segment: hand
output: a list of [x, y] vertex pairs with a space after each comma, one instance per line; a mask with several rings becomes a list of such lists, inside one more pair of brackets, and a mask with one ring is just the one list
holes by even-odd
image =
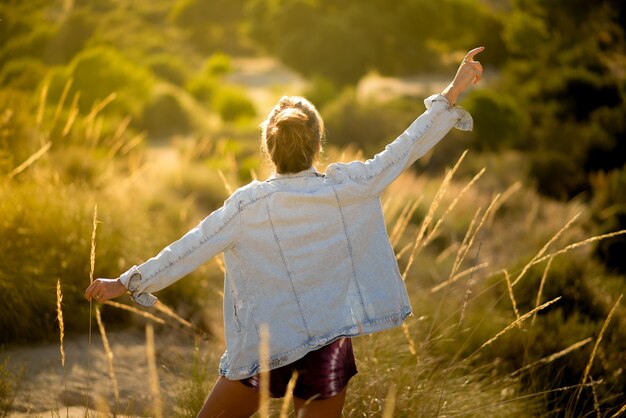
[[98, 278], [92, 282], [85, 291], [85, 297], [89, 302], [93, 299], [101, 303], [105, 301], [125, 294], [127, 290], [125, 286], [117, 279]]
[[449, 101], [451, 105], [455, 104], [458, 97], [470, 84], [475, 84], [479, 82], [482, 76], [483, 68], [480, 62], [472, 60], [476, 55], [484, 50], [484, 47], [478, 47], [469, 51], [463, 60], [458, 69], [454, 79], [442, 93]]

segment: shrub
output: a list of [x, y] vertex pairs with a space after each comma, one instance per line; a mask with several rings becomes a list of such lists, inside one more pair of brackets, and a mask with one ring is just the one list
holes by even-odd
[[112, 93], [116, 93], [116, 99], [105, 109], [105, 113], [112, 112], [125, 115], [139, 115], [149, 98], [153, 82], [153, 76], [149, 70], [130, 61], [115, 49], [108, 47], [95, 47], [79, 53], [66, 68], [51, 71], [48, 78], [50, 85], [48, 99], [50, 103], [57, 103], [67, 80], [72, 77], [73, 83], [68, 97], [72, 97], [75, 92], [80, 92], [79, 108], [82, 113], [88, 112], [95, 103], [104, 99]]
[[216, 52], [207, 59], [205, 63], [203, 72], [207, 75], [212, 76], [221, 76], [232, 72], [232, 65], [230, 57], [224, 53]]
[[96, 29], [97, 21], [89, 14], [85, 11], [80, 9], [75, 11], [63, 20], [58, 30], [47, 45], [45, 53], [45, 61], [52, 64], [67, 64], [75, 55], [81, 51]]
[[463, 105], [468, 108], [474, 119], [474, 141], [471, 142], [478, 150], [489, 150], [494, 151], [509, 148], [516, 142], [520, 132], [521, 124], [521, 115], [517, 108], [515, 103], [511, 98], [496, 91], [480, 90], [474, 90], [468, 98], [463, 101]]
[[47, 70], [45, 66], [40, 60], [33, 58], [20, 58], [7, 62], [0, 71], [0, 85], [5, 86], [10, 86], [14, 88], [30, 91], [35, 90], [42, 78], [44, 78]]
[[151, 137], [159, 138], [168, 137], [177, 134], [187, 134], [191, 129], [191, 124], [190, 119], [186, 111], [182, 106], [178, 97], [174, 93], [167, 92], [158, 94], [155, 97], [145, 108], [142, 118], [142, 125], [148, 132]]
[[180, 86], [184, 86], [188, 78], [188, 71], [185, 65], [177, 56], [164, 54], [159, 54], [149, 58], [148, 64], [152, 72], [158, 77], [170, 82], [171, 83]]
[[405, 130], [408, 125], [420, 114], [424, 111], [423, 103], [413, 99], [398, 99], [385, 103], [369, 102], [363, 102], [358, 99], [354, 91], [347, 89], [339, 97], [324, 108], [324, 117], [327, 133], [328, 144], [341, 147], [350, 144], [356, 145], [364, 150], [367, 154], [380, 151], [380, 147], [387, 143]]
[[233, 86], [226, 85], [219, 88], [216, 93], [212, 101], [212, 107], [221, 117], [225, 121], [234, 121], [238, 119], [243, 119], [255, 116], [256, 114], [256, 110], [254, 105], [248, 97], [243, 89]]
[[198, 76], [188, 81], [185, 87], [186, 91], [193, 95], [199, 102], [209, 105], [218, 87], [218, 83], [216, 79], [210, 77], [202, 76]]

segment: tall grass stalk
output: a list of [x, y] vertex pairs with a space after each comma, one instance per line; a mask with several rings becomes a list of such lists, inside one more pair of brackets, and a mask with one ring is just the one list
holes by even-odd
[[[505, 279], [507, 286], [509, 298], [510, 298], [515, 315], [517, 320], [519, 320], [520, 316], [513, 290], [511, 281], [510, 280], [508, 271], [505, 268], [503, 271]], [[521, 324], [518, 324], [519, 329], [521, 330]], [[535, 317], [534, 315], [533, 318]]]
[[35, 122], [38, 131], [41, 126], [43, 119], [45, 108], [46, 101], [49, 88], [49, 81], [43, 87], [40, 93], [39, 98], [38, 107], [36, 115], [36, 120]]
[[232, 194], [234, 190], [226, 178], [222, 170], [218, 169], [218, 174], [223, 183], [226, 190], [229, 195], [231, 195]]
[[581, 215], [578, 213], [563, 226], [540, 250], [531, 260], [530, 262], [526, 264], [520, 273], [516, 278], [512, 284], [513, 287], [518, 283], [530, 268], [533, 262], [541, 257], [547, 251], [548, 247], [560, 237], [577, 219]]
[[468, 243], [473, 232], [475, 226], [478, 220], [478, 216], [479, 216], [482, 209], [481, 207], [478, 207], [475, 212], [469, 225], [462, 241], [457, 251], [451, 272], [450, 277], [454, 277], [454, 273], [456, 272], [457, 268], [456, 266], [461, 263], [463, 257]]
[[261, 324], [259, 332], [260, 333], [259, 360], [260, 371], [259, 376], [259, 415], [261, 418], [265, 418], [269, 417], [270, 382], [269, 363], [270, 365], [269, 350], [269, 329], [267, 324]]
[[[496, 213], [500, 208], [511, 196], [522, 188], [522, 185], [520, 181], [516, 182], [510, 186], [503, 192], [501, 197], [493, 212]], [[493, 220], [493, 216], [492, 218], [490, 218], [488, 223], [489, 223]]]
[[25, 170], [36, 161], [48, 152], [51, 147], [52, 143], [48, 141], [37, 151], [33, 154], [26, 160], [8, 174], [8, 178], [11, 179], [21, 173]]
[[66, 82], [62, 91], [62, 93], [56, 107], [52, 123], [50, 130], [52, 131], [56, 125], [57, 122], [60, 115], [70, 89], [74, 79], [70, 77]]
[[416, 346], [414, 341], [410, 334], [410, 332], [407, 323], [403, 321], [401, 326], [408, 343], [410, 353], [415, 356], [417, 353]]
[[584, 370], [579, 389], [577, 391], [573, 406], [574, 411], [581, 395], [582, 389], [585, 384], [588, 377], [599, 346], [606, 330], [624, 294], [621, 294], [611, 309], [605, 321], [597, 338], [591, 354]]
[[572, 250], [586, 245], [594, 242], [618, 236], [626, 234], [626, 229], [600, 235], [589, 238], [569, 245], [558, 251], [546, 255], [537, 259], [529, 264], [531, 266], [542, 262], [552, 257], [566, 253]]
[[593, 340], [593, 338], [589, 337], [581, 341], [577, 342], [562, 350], [558, 352], [542, 358], [519, 369], [509, 374], [509, 376], [513, 377], [518, 375], [525, 371], [535, 367], [543, 364], [547, 364], [558, 359], [582, 347]]
[[113, 360], [113, 353], [110, 347], [104, 324], [101, 317], [101, 313], [99, 308], [96, 304], [95, 310], [95, 314], [98, 326], [103, 344], [107, 360], [109, 378], [110, 378], [114, 395], [115, 402], [114, 409], [117, 413], [119, 402], [119, 389], [114, 367]]
[[158, 300], [154, 307], [154, 308], [175, 320], [186, 328], [191, 329], [195, 329], [194, 325], [177, 314], [170, 308]]
[[[485, 405], [475, 408], [461, 412], [448, 415], [445, 416], [448, 418], [458, 417], [461, 416], [490, 416], [488, 415], [471, 415], [476, 412], [481, 411], [518, 401], [532, 398], [537, 397], [545, 397], [545, 395], [553, 393], [564, 392], [579, 388], [581, 385], [571, 385], [571, 386], [562, 387], [519, 396], [490, 404]], [[582, 385], [582, 387], [591, 386], [591, 384]]]
[[160, 392], [160, 387], [158, 374], [156, 364], [156, 353], [154, 341], [154, 329], [152, 323], [146, 323], [146, 349], [150, 383], [150, 390], [153, 400], [154, 416], [157, 418], [162, 418], [163, 416], [162, 402]]
[[[478, 234], [485, 222], [489, 217], [496, 205], [501, 195], [497, 194], [492, 201], [488, 207], [485, 211], [481, 220], [478, 224], [465, 245], [466, 246], [461, 245], [451, 272], [450, 277], [453, 277], [454, 275], [460, 267], [466, 256], [473, 244]], [[468, 230], [468, 234], [471, 229], [471, 224]]]
[[435, 225], [429, 233], [424, 240], [422, 244], [422, 248], [426, 246], [435, 238], [437, 233], [445, 218], [456, 206], [461, 198], [480, 178], [487, 170], [483, 167], [464, 187], [456, 196], [446, 210], [438, 220]]
[[593, 398], [594, 410], [596, 413], [596, 418], [601, 418], [601, 414], [600, 409], [598, 397], [596, 389], [596, 385], [602, 383], [602, 381], [594, 381], [593, 377], [591, 376], [590, 375], [590, 379], [592, 394]]
[[439, 291], [445, 287], [453, 283], [466, 276], [474, 273], [479, 270], [483, 269], [489, 266], [489, 262], [483, 262], [483, 263], [471, 267], [463, 271], [458, 273], [453, 277], [437, 285], [430, 289], [430, 293], [435, 293]]
[[390, 242], [393, 248], [396, 248], [398, 242], [409, 223], [411, 218], [415, 212], [417, 208], [423, 199], [423, 196], [421, 196], [413, 201], [409, 201], [403, 208], [399, 216], [394, 225], [390, 234]]
[[65, 366], [65, 362], [64, 339], [64, 329], [65, 329], [63, 317], [62, 304], [63, 295], [62, 292], [60, 279], [58, 279], [56, 288], [57, 302], [57, 320], [59, 325], [60, 350], [62, 369], [63, 369], [64, 385], [64, 395], [66, 407], [66, 417], [70, 416], [69, 415], [69, 406], [67, 400], [67, 374]]
[[113, 301], [109, 300], [102, 303], [105, 305], [111, 306], [113, 307], [131, 312], [138, 315], [151, 320], [162, 325], [166, 324], [164, 320], [154, 315], [147, 312], [142, 311], [132, 306], [120, 303]]
[[[535, 305], [535, 307], [539, 306], [541, 299], [546, 280], [552, 263], [554, 259], [554, 257], [549, 258], [549, 259], [547, 264], [542, 275], [539, 288], [537, 294]], [[536, 318], [536, 314], [535, 316], [534, 314], [531, 320], [530, 326], [531, 330], [533, 326]]]
[[523, 315], [518, 319], [511, 323], [496, 335], [484, 343], [475, 351], [466, 358], [471, 357], [483, 348], [491, 344], [501, 336], [515, 327], [519, 324], [527, 319], [531, 316], [537, 311], [542, 310], [556, 302], [563, 297], [560, 296], [547, 302]]
[[[464, 320], [466, 308], [469, 302], [470, 296], [472, 292], [473, 276], [473, 270], [468, 279], [465, 292], [464, 293], [463, 301], [461, 309], [459, 321], [457, 325], [457, 330], [460, 329]], [[482, 242], [480, 242], [475, 255], [474, 264], [477, 262], [481, 246], [482, 246]]]
[[397, 385], [391, 385], [385, 400], [385, 405], [384, 409], [382, 413], [382, 418], [393, 418], [395, 410], [395, 405], [397, 389]]
[[[91, 363], [92, 330], [92, 316], [93, 300], [90, 298], [89, 317], [88, 348], [87, 357], [87, 373], [84, 391], [85, 395], [85, 416], [88, 416], [89, 398], [88, 388], [90, 383]], [[90, 260], [90, 269], [89, 274], [90, 284], [93, 283], [95, 266], [96, 248], [97, 218], [97, 204], [95, 204], [94, 208], [92, 232], [91, 237]]]
[[419, 249], [428, 228], [434, 217], [436, 211], [452, 179], [468, 152], [469, 151], [465, 150], [452, 169], [447, 172], [433, 200], [421, 225], [406, 266], [402, 275], [402, 279], [406, 279], [408, 273], [413, 264], [416, 254]]
[[78, 102], [80, 96], [80, 92], [75, 92], [70, 108], [70, 113], [67, 120], [64, 128], [62, 132], [62, 138], [66, 137], [70, 131], [79, 113]]
[[293, 393], [296, 383], [298, 376], [298, 371], [294, 370], [290, 379], [287, 386], [286, 391], [281, 407], [280, 414], [280, 418], [287, 418], [288, 416], [289, 407], [293, 398]]

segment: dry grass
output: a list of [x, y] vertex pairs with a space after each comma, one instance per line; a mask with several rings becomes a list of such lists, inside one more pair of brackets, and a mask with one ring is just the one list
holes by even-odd
[[593, 340], [590, 337], [578, 342], [577, 342], [558, 352], [542, 358], [523, 367], [511, 373], [510, 376], [515, 376], [525, 371], [533, 368], [537, 366], [550, 363], [582, 347]]
[[584, 370], [583, 375], [581, 379], [580, 387], [577, 392], [574, 402], [573, 409], [575, 409], [578, 402], [580, 398], [581, 392], [586, 382], [597, 352], [597, 350], [601, 342], [605, 332], [621, 300], [623, 295], [620, 295], [615, 303], [611, 309], [606, 319], [603, 324], [600, 332], [597, 338], [591, 354]]
[[[547, 279], [548, 273], [552, 264], [554, 257], [550, 257], [552, 258], [549, 258], [548, 262], [543, 272], [538, 291], [535, 303], [535, 307], [539, 306], [542, 296], [545, 283]], [[531, 320], [530, 328], [531, 327], [532, 328], [534, 324], [536, 318], [535, 314]]]
[[[510, 280], [508, 271], [505, 268], [503, 271], [506, 283], [507, 284], [508, 294], [515, 314], [516, 320], [519, 320], [520, 316], [513, 290], [511, 281]], [[520, 331], [521, 329], [521, 324], [518, 324]], [[535, 317], [533, 314], [533, 318]]]
[[523, 277], [536, 260], [540, 259], [547, 250], [551, 244], [555, 242], [578, 218], [580, 216], [580, 212], [571, 219], [555, 234], [552, 237], [540, 250], [522, 270], [513, 282], [511, 286], [515, 286]]
[[259, 359], [260, 372], [259, 373], [259, 415], [261, 418], [265, 418], [269, 417], [270, 385], [270, 379], [269, 366], [270, 362], [269, 349], [269, 330], [267, 324], [261, 324], [260, 330]]
[[[63, 317], [62, 305], [63, 293], [62, 295], [61, 283], [60, 279], [57, 279], [56, 293], [57, 297], [57, 319], [59, 326], [60, 353], [61, 357], [61, 362], [63, 371], [64, 389], [65, 404], [68, 405], [67, 398], [67, 371], [65, 365], [66, 355], [65, 357], [64, 342], [64, 333], [65, 329]], [[70, 415], [69, 414], [69, 405], [66, 409], [66, 416]]]
[[282, 403], [280, 411], [280, 418], [287, 418], [289, 409], [293, 398], [293, 392], [298, 378], [298, 374], [297, 370], [294, 370], [290, 379], [287, 386], [285, 396]]
[[561, 296], [553, 299], [530, 311], [514, 321], [493, 337], [481, 345], [475, 352], [471, 354], [468, 358], [471, 357], [483, 348], [491, 344], [504, 334], [520, 324], [527, 319], [537, 312], [546, 308], [561, 299]]
[[156, 365], [156, 353], [154, 341], [154, 329], [151, 323], [146, 323], [146, 352], [149, 372], [150, 390], [153, 401], [153, 413], [156, 418], [163, 418], [163, 412], [162, 401], [160, 391], [160, 386], [157, 368]]
[[119, 388], [118, 383], [115, 372], [113, 361], [114, 356], [109, 343], [104, 324], [102, 320], [100, 310], [97, 305], [95, 308], [95, 314], [97, 322], [106, 356], [107, 362], [107, 369], [112, 386], [115, 401], [115, 405], [114, 410], [117, 411], [119, 403]]
[[454, 175], [460, 166], [461, 163], [467, 154], [467, 149], [457, 161], [453, 168], [447, 172], [432, 202], [420, 227], [406, 266], [402, 276], [406, 280], [407, 275], [411, 268], [415, 259], [415, 257], [421, 246], [427, 230], [431, 223], [447, 189]]

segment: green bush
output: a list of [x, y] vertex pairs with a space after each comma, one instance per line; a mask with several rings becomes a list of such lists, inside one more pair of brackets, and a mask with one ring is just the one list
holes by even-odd
[[[626, 229], [626, 193], [626, 165], [620, 169], [615, 169], [608, 173], [601, 172], [591, 177], [593, 196], [592, 203], [594, 217], [602, 233], [608, 233], [620, 230]], [[626, 274], [626, 261], [624, 257], [626, 253], [626, 238], [622, 235], [599, 242], [595, 250], [595, 256], [599, 259], [610, 269], [620, 274]]]
[[66, 82], [70, 77], [73, 81], [68, 97], [73, 97], [74, 93], [80, 92], [80, 98], [78, 104], [81, 113], [87, 114], [95, 103], [103, 100], [112, 93], [116, 93], [116, 98], [105, 110], [105, 114], [110, 112], [125, 115], [139, 115], [149, 99], [153, 82], [153, 75], [149, 70], [130, 61], [115, 49], [108, 47], [96, 47], [83, 51], [75, 57], [68, 66], [60, 70], [52, 70], [46, 81], [50, 82], [48, 101], [54, 105], [58, 102]]
[[218, 81], [213, 78], [205, 76], [199, 76], [189, 80], [184, 88], [200, 102], [204, 104], [210, 104], [213, 97], [218, 88]]
[[219, 88], [215, 94], [212, 101], [212, 107], [221, 117], [225, 121], [234, 121], [238, 119], [243, 119], [252, 117], [256, 115], [256, 110], [254, 104], [248, 97], [244, 89], [233, 86], [226, 85]]
[[216, 52], [211, 55], [206, 61], [204, 65], [203, 73], [209, 76], [215, 76], [217, 77], [225, 75], [229, 73], [233, 70], [231, 59], [229, 55], [220, 52]]
[[360, 101], [353, 90], [345, 90], [337, 99], [325, 106], [323, 111], [327, 135], [327, 144], [340, 147], [353, 144], [369, 153], [381, 151], [382, 147], [404, 131], [411, 122], [425, 110], [421, 101], [413, 99], [398, 99], [383, 103], [368, 101]]
[[154, 99], [146, 106], [141, 120], [143, 128], [147, 130], [150, 136], [154, 138], [163, 138], [178, 134], [185, 134], [191, 131], [192, 126], [188, 114], [181, 104], [179, 99], [175, 94], [168, 92], [156, 94]]
[[159, 54], [149, 58], [148, 64], [152, 72], [158, 77], [178, 86], [184, 86], [188, 78], [188, 70], [185, 64], [175, 55], [163, 54]]
[[9, 39], [6, 43], [0, 50], [0, 62], [6, 62], [11, 59], [22, 57], [33, 57], [41, 59], [45, 56], [47, 46], [56, 33], [56, 28], [48, 24], [41, 24], [29, 31]]
[[479, 150], [483, 150], [496, 151], [511, 148], [518, 140], [522, 124], [521, 119], [521, 112], [517, 109], [516, 104], [512, 98], [506, 95], [496, 91], [484, 90], [475, 90], [467, 98], [463, 100], [463, 104], [473, 116], [474, 121], [473, 140], [472, 145]]
[[78, 9], [68, 16], [67, 18], [63, 19], [57, 31], [48, 44], [45, 53], [45, 61], [51, 64], [66, 64], [78, 53], [82, 50], [97, 28], [97, 20], [93, 18], [93, 15], [84, 10]]
[[25, 57], [9, 61], [0, 69], [0, 86], [7, 86], [28, 91], [34, 91], [42, 79], [46, 76], [47, 69], [43, 62], [34, 58]]

